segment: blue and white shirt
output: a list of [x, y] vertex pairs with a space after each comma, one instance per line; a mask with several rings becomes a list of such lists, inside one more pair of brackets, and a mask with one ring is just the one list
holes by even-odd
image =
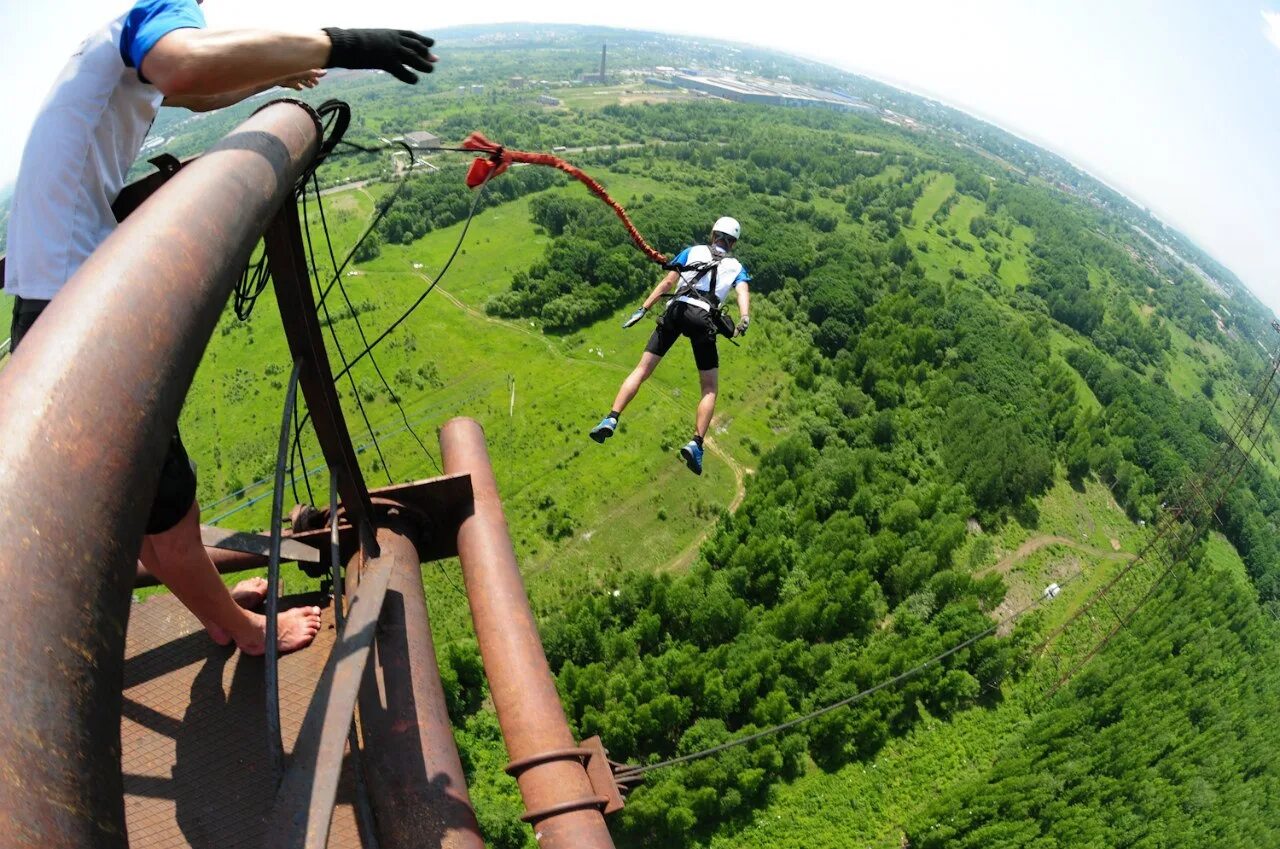
[[[732, 257], [723, 257], [720, 262], [716, 272], [715, 295], [719, 303], [723, 304], [730, 290], [739, 284], [749, 281], [751, 277], [739, 261]], [[714, 258], [708, 245], [697, 245], [685, 248], [673, 261], [677, 265], [686, 265], [711, 262]], [[711, 272], [686, 271], [681, 273], [681, 288], [690, 283], [697, 290], [710, 293], [711, 283]], [[688, 303], [706, 309], [707, 303], [691, 295], [682, 295], [673, 300]]]
[[205, 20], [196, 0], [144, 0], [88, 37], [79, 47], [61, 73], [37, 115], [23, 153], [8, 230], [5, 293], [29, 299], [51, 299], [117, 226], [111, 210], [163, 100], [163, 93], [142, 78], [140, 68], [143, 59], [160, 38], [179, 28], [204, 28]]

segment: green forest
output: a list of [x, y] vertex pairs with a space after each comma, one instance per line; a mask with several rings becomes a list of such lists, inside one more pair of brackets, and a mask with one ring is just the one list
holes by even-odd
[[[516, 548], [569, 723], [579, 739], [600, 734], [614, 761], [650, 765], [769, 729], [903, 676], [849, 705], [712, 757], [650, 771], [610, 825], [620, 847], [1255, 847], [1280, 845], [1280, 732], [1271, 720], [1280, 691], [1279, 431], [1268, 425], [1242, 474], [1192, 548], [1116, 636], [1060, 690], [1045, 688], [1043, 640], [1136, 555], [1185, 487], [1207, 470], [1271, 366], [1270, 315], [1226, 269], [1121, 197], [1053, 155], [944, 106], [812, 63], [743, 48], [734, 66], [862, 96], [873, 108], [848, 111], [732, 103], [649, 85], [645, 68], [713, 61], [714, 52], [668, 36], [566, 28], [512, 33], [496, 47], [487, 29], [442, 34], [436, 51], [454, 63], [414, 91], [373, 73], [329, 79], [308, 99], [340, 98], [352, 104], [351, 140], [385, 151], [340, 153], [320, 170], [327, 220], [307, 219], [314, 238], [331, 237], [350, 304], [327, 317], [334, 362], [389, 325], [439, 274], [439, 287], [376, 353], [383, 379], [364, 362], [339, 386], [367, 478], [377, 484], [435, 475], [435, 463], [401, 427], [410, 423], [433, 453], [433, 428], [459, 414], [484, 424]], [[425, 129], [450, 147], [475, 130], [512, 148], [559, 153], [606, 185], [651, 244], [668, 256], [705, 239], [711, 220], [729, 214], [743, 222], [736, 254], [751, 274], [752, 329], [737, 348], [721, 343], [721, 393], [704, 478], [693, 478], [673, 455], [691, 427], [698, 383], [687, 345], [680, 343], [624, 416], [618, 437], [601, 448], [585, 436], [640, 353], [652, 326], [619, 327], [664, 273], [635, 248], [612, 212], [560, 172], [514, 167], [475, 194], [463, 182], [468, 156], [419, 151], [427, 164], [406, 169], [385, 139]], [[288, 359], [270, 291], [247, 320], [224, 315], [183, 412], [183, 435], [199, 467], [204, 520], [251, 531], [269, 524], [266, 500]], [[493, 713], [453, 562], [422, 567], [449, 705], [488, 846], [534, 848]], [[167, 110], [155, 128], [181, 156], [201, 151], [241, 119], [249, 107], [198, 122]], [[605, 37], [616, 80], [560, 85], [591, 71]], [[1140, 226], [1212, 276], [1214, 286], [1134, 229]], [[322, 286], [335, 267], [322, 250], [313, 267]], [[884, 120], [888, 108], [921, 122], [917, 130]], [[1094, 647], [1067, 646], [1067, 664]], [[300, 468], [292, 491], [309, 500]]]

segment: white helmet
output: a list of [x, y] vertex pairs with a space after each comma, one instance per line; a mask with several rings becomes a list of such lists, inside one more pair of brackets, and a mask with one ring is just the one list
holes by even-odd
[[740, 225], [738, 221], [731, 217], [721, 217], [715, 221], [711, 232], [719, 232], [731, 237], [736, 241], [740, 238]]

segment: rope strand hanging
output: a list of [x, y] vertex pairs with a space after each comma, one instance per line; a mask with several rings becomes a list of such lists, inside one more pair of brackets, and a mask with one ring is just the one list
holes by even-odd
[[462, 149], [485, 153], [489, 156], [474, 160], [466, 176], [467, 185], [474, 189], [502, 173], [513, 163], [536, 164], [555, 168], [573, 177], [612, 209], [624, 225], [632, 241], [649, 259], [663, 266], [668, 262], [668, 257], [650, 246], [631, 221], [625, 209], [609, 195], [602, 185], [577, 167], [553, 155], [549, 154], [510, 150], [488, 139], [480, 132], [472, 132], [462, 144]]

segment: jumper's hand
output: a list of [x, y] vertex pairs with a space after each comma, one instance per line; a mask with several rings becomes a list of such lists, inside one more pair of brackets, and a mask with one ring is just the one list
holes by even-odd
[[750, 321], [749, 317], [743, 316], [735, 329], [735, 336], [740, 337], [745, 335], [748, 329]]
[[636, 310], [626, 319], [622, 325], [624, 329], [632, 326], [641, 320], [647, 314], [647, 307], [641, 306]]
[[308, 89], [316, 87], [327, 72], [322, 69], [310, 69], [310, 70], [286, 76], [277, 80], [275, 85], [296, 90]]
[[382, 29], [345, 29], [333, 27], [324, 30], [331, 40], [332, 47], [326, 66], [357, 69], [379, 69], [389, 73], [406, 83], [414, 84], [420, 78], [409, 69], [431, 73], [438, 58], [429, 51], [435, 41], [410, 30]]

